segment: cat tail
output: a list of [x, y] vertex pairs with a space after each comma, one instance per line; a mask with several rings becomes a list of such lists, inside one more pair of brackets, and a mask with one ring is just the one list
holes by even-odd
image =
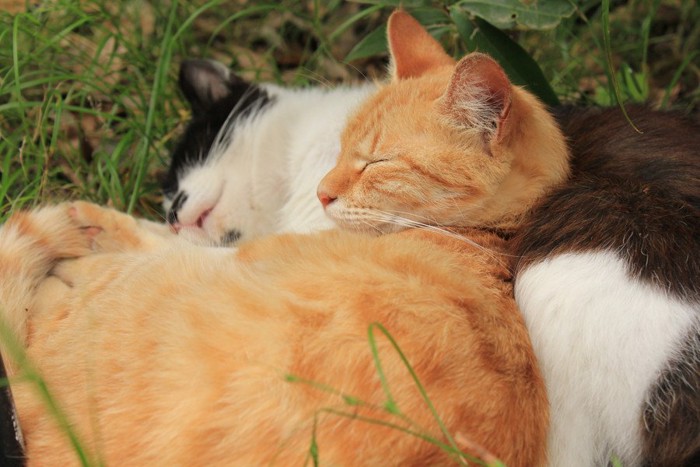
[[70, 204], [62, 204], [29, 211], [23, 211], [13, 214], [4, 225], [0, 226], [0, 351], [11, 377], [16, 371], [17, 359], [21, 358], [21, 349], [26, 345], [28, 330], [28, 321], [32, 312], [32, 304], [34, 293], [41, 282], [49, 273], [56, 261], [60, 259], [81, 256], [90, 252], [90, 242], [70, 216]]

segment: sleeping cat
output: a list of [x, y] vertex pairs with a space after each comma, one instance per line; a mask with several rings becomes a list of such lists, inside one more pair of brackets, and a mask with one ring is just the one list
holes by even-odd
[[700, 466], [700, 126], [676, 115], [637, 107], [629, 109], [631, 118], [644, 134], [636, 134], [617, 109], [560, 109], [558, 117], [572, 149], [572, 178], [544, 199], [515, 239], [521, 259], [516, 266], [515, 297], [523, 312], [546, 380], [552, 415], [552, 429], [549, 439], [551, 465], [604, 465], [614, 455], [626, 466]]
[[191, 237], [206, 238], [217, 244], [229, 244], [277, 232], [307, 232], [329, 228], [334, 225], [325, 215], [316, 198], [315, 188], [322, 176], [333, 167], [340, 149], [340, 133], [349, 113], [377, 87], [373, 84], [339, 87], [332, 89], [311, 88], [287, 89], [271, 84], [251, 84], [242, 80], [217, 61], [189, 60], [182, 63], [180, 74], [180, 86], [192, 109], [193, 117], [173, 155], [167, 175], [162, 184], [167, 220], [179, 230], [186, 229]]
[[[573, 150], [571, 181], [545, 201], [518, 236], [516, 298], [525, 313], [538, 353], [543, 360], [553, 407], [553, 424], [550, 436], [552, 465], [605, 465], [612, 456], [622, 457], [625, 465], [694, 465], [700, 455], [700, 337], [698, 333], [698, 285], [700, 278], [698, 263], [698, 209], [700, 128], [677, 115], [636, 106], [628, 109], [634, 122], [645, 130], [643, 135], [635, 134], [618, 109], [583, 109], [574, 107], [555, 109], [555, 114]], [[411, 223], [400, 216], [393, 216], [394, 222]], [[227, 174], [234, 181], [241, 173]], [[216, 81], [202, 85], [219, 86]], [[310, 177], [305, 183], [317, 184]]]
[[[510, 230], [545, 191], [567, 177], [567, 145], [551, 116], [531, 94], [510, 84], [502, 69], [488, 57], [475, 53], [455, 63], [410, 16], [400, 11], [392, 16], [387, 29], [393, 60], [393, 80], [362, 104], [344, 130], [338, 164], [321, 182], [318, 194], [328, 214], [348, 230], [274, 236], [242, 243], [239, 249], [203, 247], [188, 243], [165, 228], [82, 202], [14, 214], [0, 230], [0, 298], [5, 314], [82, 443], [86, 457], [103, 463], [143, 465], [300, 464], [313, 455], [327, 465], [438, 465], [456, 461], [435, 444], [418, 440], [390, 424], [478, 455], [490, 452], [512, 466], [544, 465], [549, 404], [522, 318], [514, 303], [501, 232]], [[13, 387], [31, 465], [75, 463], [75, 452], [31, 384], [16, 376]], [[380, 322], [398, 342], [446, 426], [443, 433], [400, 358], [382, 335], [376, 336], [382, 379], [367, 342], [368, 326]], [[425, 223], [427, 228], [397, 228], [395, 220]]]

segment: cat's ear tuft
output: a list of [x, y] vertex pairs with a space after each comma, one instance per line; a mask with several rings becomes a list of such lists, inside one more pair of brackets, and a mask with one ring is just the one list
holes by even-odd
[[222, 63], [213, 60], [195, 59], [189, 59], [182, 62], [179, 75], [179, 84], [181, 89], [191, 106], [193, 113], [197, 114], [205, 112], [211, 108], [213, 104], [230, 95], [232, 91], [232, 86], [243, 81], [238, 77]]
[[399, 9], [393, 12], [388, 21], [387, 30], [387, 36], [391, 59], [391, 75], [393, 80], [417, 77], [435, 68], [446, 65], [454, 65], [454, 61], [443, 49], [439, 42], [434, 39], [421, 24], [405, 11]]
[[480, 53], [473, 53], [466, 56], [459, 61], [456, 67], [449, 86], [441, 101], [442, 110], [452, 121], [469, 128], [476, 128], [482, 130], [490, 141], [494, 136], [497, 141], [502, 139], [508, 130], [508, 117], [510, 112], [512, 95], [512, 86], [505, 72], [497, 62], [487, 55]]

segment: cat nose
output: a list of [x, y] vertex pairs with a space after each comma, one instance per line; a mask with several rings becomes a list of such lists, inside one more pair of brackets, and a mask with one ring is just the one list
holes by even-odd
[[324, 209], [332, 202], [337, 198], [330, 195], [324, 191], [320, 190], [317, 193], [318, 198], [320, 201]]

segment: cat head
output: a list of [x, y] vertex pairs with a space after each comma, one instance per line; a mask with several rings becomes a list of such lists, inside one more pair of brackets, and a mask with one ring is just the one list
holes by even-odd
[[252, 142], [260, 115], [275, 103], [274, 88], [251, 84], [238, 77], [223, 64], [208, 60], [187, 60], [182, 63], [179, 78], [179, 85], [192, 110], [192, 117], [179, 143], [173, 152], [169, 169], [161, 184], [167, 221], [178, 229], [192, 229], [191, 235], [209, 239], [215, 243], [230, 243], [247, 234], [250, 220], [255, 218], [254, 209], [249, 200], [251, 190], [248, 177]]
[[516, 226], [522, 216], [549, 188], [565, 179], [568, 174], [568, 152], [564, 137], [552, 117], [538, 100], [528, 92], [511, 84], [502, 68], [486, 54], [473, 53], [455, 62], [417, 21], [403, 11], [395, 11], [390, 18], [387, 30], [391, 59], [392, 80], [360, 107], [343, 132], [338, 163], [319, 184], [318, 196], [328, 215], [340, 226], [360, 231], [384, 233], [399, 230], [416, 223], [445, 226], [483, 226], [508, 229]]

